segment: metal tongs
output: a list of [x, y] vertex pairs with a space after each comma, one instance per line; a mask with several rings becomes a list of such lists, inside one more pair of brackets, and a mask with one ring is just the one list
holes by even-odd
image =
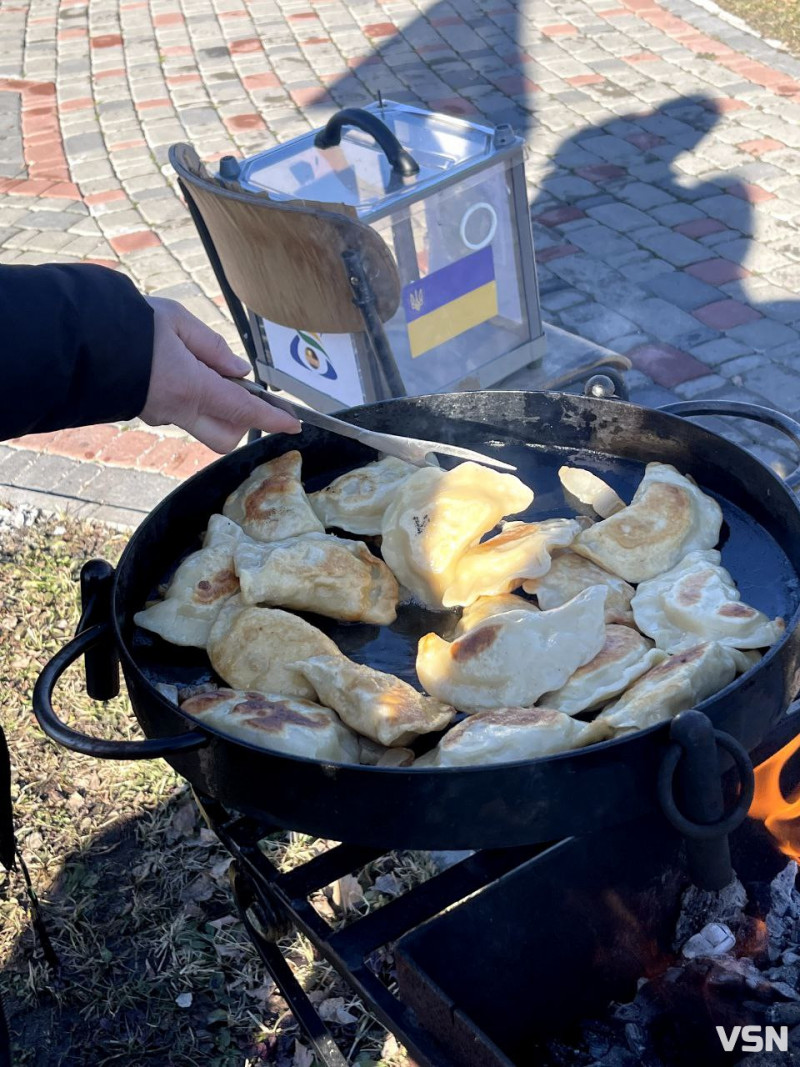
[[355, 440], [382, 453], [396, 457], [417, 466], [439, 466], [436, 453], [452, 457], [464, 461], [468, 460], [500, 470], [515, 471], [515, 466], [471, 450], [451, 445], [379, 432], [360, 427], [296, 403], [249, 380], [241, 378], [229, 378], [250, 393], [287, 412], [299, 420], [337, 435]]

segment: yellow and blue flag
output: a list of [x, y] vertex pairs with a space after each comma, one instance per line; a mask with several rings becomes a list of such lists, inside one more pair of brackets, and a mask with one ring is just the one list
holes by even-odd
[[491, 244], [456, 261], [403, 288], [403, 301], [411, 355], [417, 357], [450, 340], [498, 314], [497, 289]]

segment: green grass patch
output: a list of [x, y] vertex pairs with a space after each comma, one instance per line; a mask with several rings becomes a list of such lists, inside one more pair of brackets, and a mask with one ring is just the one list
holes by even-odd
[[719, 6], [730, 13], [740, 17], [766, 37], [779, 40], [796, 55], [800, 56], [800, 0], [717, 0]]

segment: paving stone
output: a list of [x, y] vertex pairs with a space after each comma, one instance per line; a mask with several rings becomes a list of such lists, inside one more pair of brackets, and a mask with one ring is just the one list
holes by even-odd
[[742, 357], [747, 350], [746, 346], [726, 336], [707, 341], [690, 349], [691, 353], [703, 362], [710, 365], [716, 365], [723, 364], [738, 357]]
[[766, 318], [761, 318], [755, 321], [744, 324], [728, 330], [728, 336], [756, 351], [764, 353], [769, 353], [785, 344], [793, 343], [800, 358], [800, 335], [797, 330], [786, 325]]
[[565, 327], [599, 344], [603, 344], [615, 336], [620, 336], [631, 332], [632, 326], [630, 321], [603, 305], [591, 301], [562, 310], [561, 320]]
[[651, 292], [682, 309], [690, 311], [721, 298], [719, 290], [692, 277], [684, 271], [672, 271], [649, 279], [646, 283]]
[[672, 388], [679, 384], [708, 374], [708, 368], [689, 354], [668, 344], [654, 342], [632, 349], [627, 353], [636, 368], [645, 372], [659, 385], [668, 388]]
[[720, 386], [726, 384], [726, 379], [717, 373], [712, 373], [675, 385], [675, 391], [681, 399], [688, 400], [699, 399]]
[[782, 366], [765, 363], [741, 376], [744, 386], [766, 398], [774, 406], [781, 410], [793, 413], [800, 410], [800, 375]]

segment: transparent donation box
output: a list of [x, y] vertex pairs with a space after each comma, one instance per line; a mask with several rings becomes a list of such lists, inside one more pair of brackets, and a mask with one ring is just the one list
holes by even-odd
[[[348, 207], [383, 238], [396, 264], [401, 290], [399, 310], [383, 325], [406, 395], [487, 387], [541, 358], [544, 346], [523, 165], [523, 142], [507, 127], [490, 128], [387, 101], [364, 109], [380, 119], [418, 165], [418, 173], [401, 178], [374, 137], [357, 126], [343, 125], [339, 145], [327, 148], [314, 147], [315, 131], [241, 162], [237, 179], [243, 188], [288, 200], [299, 199]], [[313, 334], [298, 322], [292, 329], [252, 316], [261, 377], [274, 387], [286, 389], [323, 411], [380, 399], [367, 368], [373, 353], [368, 334]]]

